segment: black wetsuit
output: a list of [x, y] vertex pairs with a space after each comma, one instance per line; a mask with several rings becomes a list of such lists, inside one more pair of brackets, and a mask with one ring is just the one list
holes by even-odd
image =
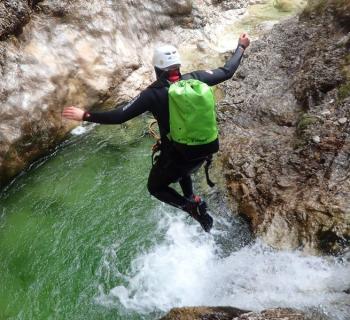
[[[191, 175], [203, 164], [204, 159], [200, 159], [195, 161], [186, 161], [172, 146], [166, 136], [170, 132], [169, 115], [168, 90], [170, 83], [161, 77], [157, 81], [141, 92], [140, 94], [127, 104], [111, 111], [103, 112], [95, 112], [85, 113], [84, 118], [85, 121], [104, 124], [121, 124], [147, 111], [151, 112], [158, 122], [162, 145], [160, 157], [151, 170], [148, 181], [148, 189], [151, 194], [162, 201], [185, 210], [191, 200], [189, 200], [193, 195]], [[213, 86], [231, 78], [239, 66], [244, 50], [240, 45], [232, 56], [224, 66], [213, 70], [201, 71], [195, 71], [181, 76], [181, 79], [197, 79], [211, 86]], [[175, 182], [179, 182], [183, 192], [184, 197], [168, 185]]]

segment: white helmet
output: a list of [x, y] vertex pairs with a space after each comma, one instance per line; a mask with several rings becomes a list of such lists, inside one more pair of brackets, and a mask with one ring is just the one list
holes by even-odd
[[174, 46], [170, 45], [165, 45], [155, 48], [153, 56], [153, 65], [158, 68], [164, 70], [171, 66], [178, 66], [178, 68], [181, 64], [180, 56], [177, 49]]

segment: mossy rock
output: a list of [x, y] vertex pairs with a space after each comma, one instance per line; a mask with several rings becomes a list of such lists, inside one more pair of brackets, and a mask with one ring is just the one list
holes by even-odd
[[350, 96], [350, 81], [347, 81], [346, 83], [340, 86], [338, 93], [338, 97], [341, 101]]
[[290, 12], [301, 7], [302, 6], [304, 1], [300, 0], [299, 1], [287, 0], [274, 0], [273, 5], [278, 11], [285, 12]]
[[306, 113], [300, 119], [297, 125], [298, 132], [299, 131], [305, 131], [308, 127], [312, 125], [320, 122], [322, 120], [317, 117]]
[[346, 79], [350, 81], [350, 54], [348, 54], [345, 58], [345, 62], [343, 68], [343, 73]]
[[343, 74], [346, 80], [346, 82], [342, 84], [339, 88], [338, 93], [338, 97], [341, 101], [350, 96], [350, 54], [348, 54], [345, 59], [345, 63], [343, 67]]

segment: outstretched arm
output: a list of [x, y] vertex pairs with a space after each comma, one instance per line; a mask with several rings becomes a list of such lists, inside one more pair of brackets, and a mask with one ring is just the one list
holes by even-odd
[[149, 110], [151, 102], [149, 94], [145, 90], [141, 94], [132, 100], [128, 104], [119, 107], [113, 110], [105, 112], [86, 112], [79, 108], [72, 106], [65, 108], [62, 114], [63, 117], [70, 120], [83, 121], [87, 121], [96, 123], [107, 124], [120, 124], [125, 122]]
[[237, 49], [230, 59], [226, 62], [224, 66], [213, 70], [201, 71], [196, 71], [189, 74], [191, 78], [197, 79], [206, 83], [211, 86], [215, 85], [231, 78], [237, 69], [240, 63], [243, 56], [244, 50], [250, 45], [250, 40], [247, 34], [243, 33], [239, 38]]

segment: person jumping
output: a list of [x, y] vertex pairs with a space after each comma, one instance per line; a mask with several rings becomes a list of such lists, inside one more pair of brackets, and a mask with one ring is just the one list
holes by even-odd
[[[178, 112], [186, 98], [181, 100], [181, 93], [189, 85], [194, 94], [200, 95], [207, 90], [200, 85], [203, 83], [209, 86], [213, 86], [231, 78], [237, 69], [239, 65], [245, 50], [250, 44], [250, 40], [247, 34], [243, 33], [239, 38], [237, 47], [234, 53], [224, 66], [213, 70], [200, 70], [182, 75], [180, 71], [181, 63], [180, 56], [177, 49], [171, 45], [164, 45], [154, 49], [153, 62], [157, 80], [144, 90], [136, 97], [128, 103], [111, 111], [103, 112], [88, 112], [74, 106], [64, 108], [62, 115], [65, 119], [105, 124], [121, 124], [147, 111], [151, 112], [158, 123], [160, 135], [160, 142], [158, 143], [160, 154], [153, 165], [149, 175], [148, 184], [148, 189], [151, 195], [163, 202], [183, 210], [200, 223], [205, 232], [209, 232], [213, 224], [213, 219], [207, 212], [207, 205], [200, 197], [194, 194], [191, 175], [201, 167], [210, 155], [218, 151], [218, 142], [217, 131], [208, 131], [212, 138], [202, 142], [189, 143], [185, 145], [176, 141], [174, 130], [178, 130], [177, 134], [181, 142], [181, 138], [185, 137], [184, 132], [188, 135], [188, 131], [196, 131], [198, 126], [212, 126], [207, 120], [193, 122], [186, 130], [178, 123], [192, 117], [189, 110], [188, 116], [181, 116]], [[179, 182], [183, 195], [172, 188], [169, 184]], [[205, 135], [205, 130], [210, 130], [205, 127], [203, 132], [199, 127], [199, 135]], [[197, 100], [190, 104], [195, 106]], [[203, 118], [207, 110], [203, 110]], [[206, 95], [203, 101], [208, 100]], [[180, 84], [174, 88], [174, 84]], [[180, 106], [176, 103], [180, 100]]]

